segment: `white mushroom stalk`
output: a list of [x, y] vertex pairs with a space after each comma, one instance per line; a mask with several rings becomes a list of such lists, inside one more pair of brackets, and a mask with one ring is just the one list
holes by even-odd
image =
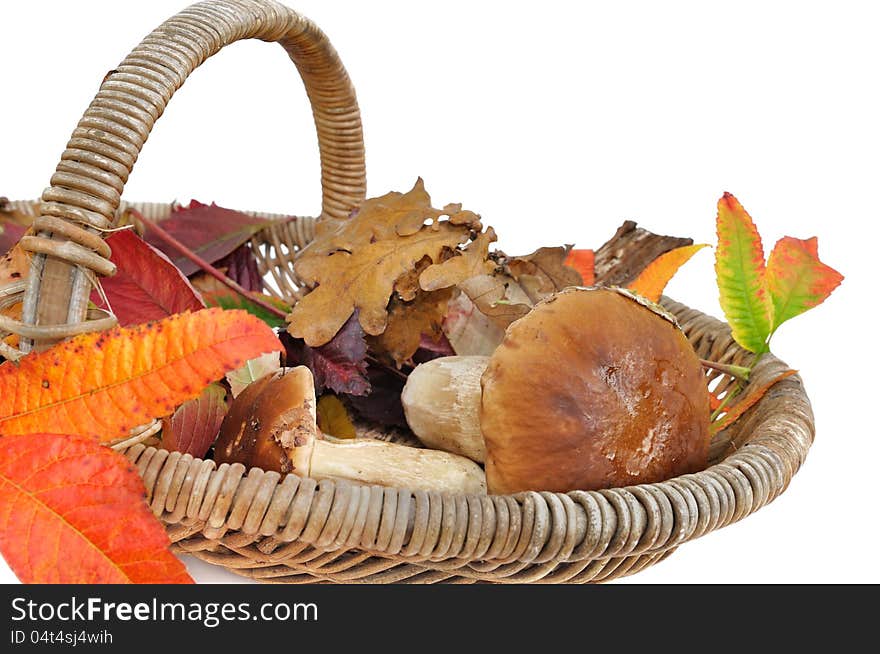
[[336, 439], [319, 436], [315, 413], [316, 401], [311, 371], [303, 366], [276, 372], [249, 385], [233, 402], [223, 423], [215, 450], [215, 459], [219, 462], [238, 462], [251, 466], [320, 479], [347, 479], [367, 484], [375, 484], [446, 493], [485, 494], [486, 484], [484, 471], [470, 459], [443, 451], [422, 449], [370, 439]]
[[488, 356], [450, 356], [432, 360], [416, 367], [409, 376], [401, 397], [407, 422], [411, 429], [422, 442], [429, 447], [461, 455], [481, 463], [485, 461], [486, 452], [484, 439], [480, 427], [481, 378], [490, 360]]

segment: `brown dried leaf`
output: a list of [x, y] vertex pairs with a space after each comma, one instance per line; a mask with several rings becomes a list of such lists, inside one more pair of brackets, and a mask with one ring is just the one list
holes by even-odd
[[[0, 257], [0, 288], [5, 288], [13, 293], [23, 291], [29, 270], [29, 256], [17, 243], [13, 248]], [[17, 301], [0, 308], [0, 315], [16, 320], [22, 320], [22, 301]], [[19, 337], [13, 334], [5, 337], [4, 342], [13, 347], [18, 347]]]
[[299, 258], [312, 256], [327, 255], [340, 250], [351, 252], [360, 247], [379, 241], [392, 239], [399, 236], [411, 236], [421, 231], [427, 221], [435, 225], [441, 216], [449, 215], [451, 224], [479, 229], [479, 216], [470, 212], [463, 212], [460, 205], [448, 205], [442, 210], [433, 209], [430, 196], [425, 189], [423, 180], [419, 178], [413, 188], [408, 193], [392, 192], [380, 197], [367, 199], [349, 219], [323, 219], [318, 223], [316, 238], [300, 253]]
[[433, 264], [432, 260], [428, 257], [423, 257], [416, 265], [414, 269], [406, 273], [396, 280], [394, 290], [399, 299], [408, 302], [414, 300], [420, 289], [419, 280], [421, 273]]
[[639, 227], [632, 221], [625, 221], [611, 239], [595, 251], [594, 261], [595, 281], [601, 285], [626, 287], [630, 283], [653, 261], [661, 255], [676, 248], [693, 244], [693, 239], [658, 235]]
[[503, 273], [494, 275], [482, 275], [471, 278], [459, 283], [458, 287], [470, 298], [479, 311], [491, 319], [493, 323], [502, 329], [506, 329], [509, 324], [527, 314], [534, 305], [524, 291], [514, 280]]
[[319, 285], [295, 305], [290, 315], [288, 329], [293, 336], [304, 339], [310, 346], [316, 347], [328, 343], [355, 310], [359, 310], [359, 320], [365, 332], [371, 335], [381, 334], [385, 329], [388, 318], [386, 308], [397, 280], [411, 270], [426, 256], [435, 262], [439, 259], [444, 248], [454, 248], [469, 239], [469, 229], [443, 222], [409, 235], [378, 241], [361, 246], [352, 251], [338, 251], [326, 256], [302, 256], [295, 265], [296, 272], [305, 283]]
[[30, 204], [30, 207], [23, 203], [14, 203], [5, 197], [0, 197], [0, 222], [4, 223], [12, 223], [25, 228], [30, 228], [34, 220], [35, 216], [39, 215], [39, 201]]
[[537, 302], [567, 287], [580, 285], [584, 282], [579, 272], [565, 263], [572, 246], [548, 247], [541, 248], [531, 254], [510, 259], [506, 263], [507, 271], [520, 285], [533, 303]]
[[494, 230], [490, 227], [484, 232], [479, 234], [476, 239], [463, 250], [456, 255], [443, 262], [433, 266], [422, 272], [419, 278], [419, 284], [424, 291], [434, 291], [456, 285], [470, 278], [491, 273], [496, 267], [496, 262], [489, 260], [489, 245], [497, 240]]
[[429, 292], [420, 292], [412, 302], [405, 302], [394, 299], [389, 306], [389, 317], [387, 327], [383, 333], [370, 339], [370, 344], [375, 351], [386, 354], [400, 367], [411, 358], [420, 347], [422, 337], [426, 336], [435, 341], [439, 340], [443, 335], [442, 326], [447, 310], [447, 306], [453, 294], [452, 288]]

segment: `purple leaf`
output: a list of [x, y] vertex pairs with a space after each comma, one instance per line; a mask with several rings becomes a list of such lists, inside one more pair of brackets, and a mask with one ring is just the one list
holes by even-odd
[[0, 224], [0, 254], [6, 253], [14, 247], [25, 233], [26, 227], [10, 221], [5, 221]]
[[[160, 319], [189, 310], [194, 311], [204, 308], [204, 302], [186, 278], [165, 255], [148, 244], [131, 231], [122, 231], [109, 236], [106, 241], [112, 250], [111, 261], [117, 265], [117, 273], [101, 281], [111, 309], [122, 326], [137, 324]], [[91, 299], [97, 305], [104, 306], [99, 294], [93, 290]]]
[[441, 334], [439, 338], [435, 341], [431, 335], [422, 334], [420, 341], [419, 348], [413, 355], [412, 359], [413, 363], [417, 365], [437, 358], [455, 355], [455, 352], [445, 334]]
[[[177, 209], [166, 219], [161, 222], [161, 227], [195, 253], [212, 264], [233, 252], [263, 228], [278, 221], [255, 217], [232, 210], [219, 207], [214, 204], [208, 205], [192, 200], [189, 207]], [[187, 276], [199, 270], [198, 266], [175, 251], [169, 251], [167, 245], [146, 229], [144, 239], [170, 256], [177, 267]]]
[[314, 377], [316, 389], [318, 393], [325, 389], [329, 389], [336, 393], [342, 393], [354, 395], [367, 395], [370, 391], [366, 361], [367, 347], [364, 334], [355, 312], [329, 343], [317, 348], [309, 347], [303, 340], [294, 338], [285, 332], [281, 337], [287, 352], [286, 366], [304, 365], [310, 368]]
[[401, 401], [401, 395], [404, 384], [404, 380], [381, 369], [370, 367], [368, 377], [371, 390], [368, 396], [343, 395], [342, 399], [349, 406], [362, 418], [370, 422], [383, 426], [408, 428]]
[[248, 244], [243, 244], [231, 253], [214, 263], [214, 267], [222, 271], [231, 279], [247, 290], [257, 292], [263, 292], [263, 281], [259, 271], [258, 263], [251, 248]]

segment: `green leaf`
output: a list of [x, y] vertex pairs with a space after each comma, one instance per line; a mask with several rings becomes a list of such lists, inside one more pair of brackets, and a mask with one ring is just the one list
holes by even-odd
[[777, 243], [768, 260], [767, 272], [768, 286], [774, 309], [773, 332], [786, 321], [801, 314], [823, 302], [844, 279], [840, 273], [820, 261], [818, 255], [818, 242], [816, 238], [802, 240], [786, 236]]
[[[229, 293], [222, 292], [208, 293], [203, 294], [203, 298], [208, 307], [218, 307], [228, 310], [237, 309], [244, 310], [266, 322], [270, 327], [279, 328], [286, 324], [284, 319], [273, 314], [255, 303], [248, 300], [242, 296], [230, 291]], [[276, 306], [283, 311], [291, 310], [285, 303], [262, 293], [259, 298]]]
[[771, 334], [772, 308], [767, 287], [763, 248], [760, 236], [750, 216], [733, 195], [726, 193], [719, 201], [717, 221], [718, 245], [716, 252], [716, 271], [721, 306], [732, 329], [734, 339], [743, 347], [758, 354], [768, 351], [768, 340]]
[[226, 374], [226, 378], [230, 385], [232, 395], [234, 399], [250, 384], [267, 375], [278, 371], [281, 367], [281, 363], [280, 352], [270, 352], [249, 361], [241, 368], [230, 372]]

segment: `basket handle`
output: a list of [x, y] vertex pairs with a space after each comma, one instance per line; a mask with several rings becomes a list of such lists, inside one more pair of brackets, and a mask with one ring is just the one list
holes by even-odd
[[42, 349], [72, 334], [106, 328], [109, 319], [86, 322], [91, 271], [112, 275], [115, 266], [106, 259], [110, 251], [96, 234], [113, 223], [125, 182], [154, 124], [172, 96], [194, 69], [225, 46], [247, 37], [277, 42], [283, 46], [300, 73], [312, 106], [320, 150], [324, 216], [343, 218], [365, 197], [365, 164], [362, 126], [354, 88], [336, 52], [325, 35], [312, 22], [284, 6], [268, 0], [209, 0], [190, 6], [151, 32], [106, 79], [78, 124], [41, 199], [40, 214], [34, 225], [35, 235], [22, 238], [22, 247], [34, 254], [23, 308], [21, 350]]

